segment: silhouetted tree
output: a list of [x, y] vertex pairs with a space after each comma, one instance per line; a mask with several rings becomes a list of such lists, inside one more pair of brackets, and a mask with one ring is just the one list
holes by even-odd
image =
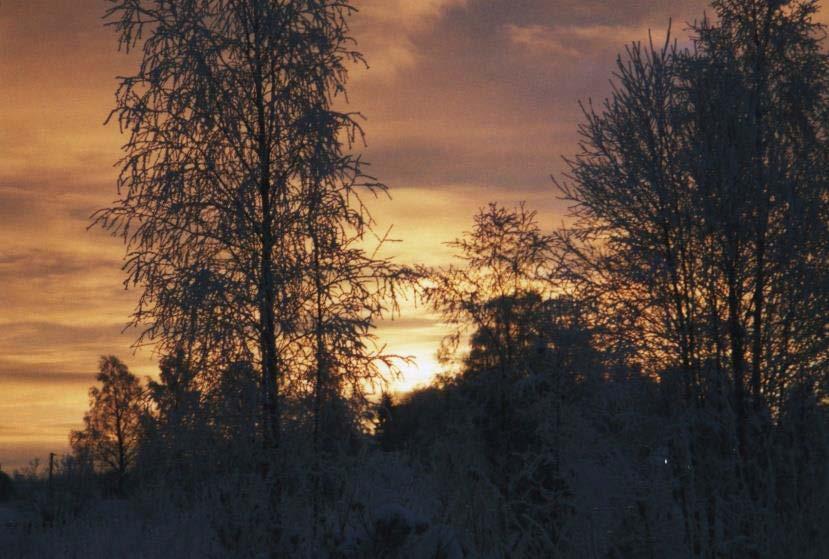
[[498, 328], [479, 328], [472, 333], [469, 342], [470, 350], [465, 362], [466, 371], [477, 372], [497, 370], [501, 365], [502, 348], [510, 347], [512, 364], [510, 374], [520, 375], [539, 368], [538, 364], [544, 358], [546, 349], [546, 335], [545, 320], [547, 316], [546, 309], [540, 295], [535, 290], [520, 294], [518, 297], [503, 296], [487, 301], [482, 308], [482, 313], [491, 319], [493, 323], [498, 324]]
[[[302, 393], [293, 383], [303, 381], [309, 346], [317, 348], [317, 378], [333, 376], [321, 354], [333, 354], [339, 342], [323, 340], [336, 319], [355, 324], [337, 324], [333, 332], [344, 336], [342, 356], [350, 350], [358, 362], [368, 355], [357, 339], [377, 315], [378, 304], [363, 297], [381, 267], [354, 246], [372, 223], [357, 191], [384, 192], [386, 188], [363, 174], [363, 162], [345, 151], [363, 134], [353, 115], [331, 109], [334, 97], [344, 92], [348, 63], [363, 60], [353, 48], [347, 22], [354, 9], [347, 1], [202, 0], [183, 4], [142, 0], [114, 0], [107, 17], [120, 34], [120, 45], [128, 50], [141, 44], [143, 60], [137, 74], [122, 79], [113, 116], [129, 134], [120, 179], [121, 199], [111, 208], [98, 213], [94, 221], [126, 240], [128, 283], [143, 289], [133, 322], [146, 327], [139, 341], [157, 342], [168, 353], [183, 340], [188, 344], [194, 371], [223, 371], [237, 360], [253, 363], [260, 370], [263, 420], [258, 422], [267, 456], [264, 472], [272, 479], [275, 504], [280, 494], [278, 459], [281, 392]], [[372, 370], [349, 365], [349, 375]], [[314, 382], [316, 393], [323, 394], [322, 379]]]
[[[551, 282], [554, 265], [551, 236], [542, 233], [534, 212], [521, 205], [511, 210], [491, 204], [475, 216], [474, 229], [449, 245], [459, 250], [460, 264], [432, 271], [423, 295], [454, 330], [444, 342], [443, 350], [451, 355], [468, 335], [469, 351], [462, 361], [460, 375], [445, 387], [448, 399], [424, 390], [395, 407], [391, 424], [385, 427], [399, 438], [418, 434], [418, 414], [424, 415], [423, 424], [441, 425], [439, 407], [461, 407], [459, 426], [470, 420], [475, 426], [473, 439], [483, 441], [487, 459], [492, 466], [491, 482], [499, 489], [499, 529], [506, 554], [560, 554], [565, 547], [561, 527], [572, 512], [568, 502], [570, 492], [560, 473], [561, 434], [565, 378], [572, 384], [579, 370], [583, 375], [593, 362], [588, 351], [574, 352], [575, 345], [592, 346], [587, 328], [577, 344], [565, 334], [568, 324], [574, 329], [580, 328], [577, 306], [568, 304]], [[414, 438], [425, 445], [429, 435]]]
[[145, 393], [137, 377], [130, 373], [126, 365], [114, 356], [105, 356], [100, 358], [99, 371], [96, 378], [101, 385], [89, 389], [90, 407], [84, 416], [84, 429], [71, 432], [70, 441], [74, 451], [81, 456], [88, 456], [98, 471], [113, 473], [116, 477], [119, 492], [123, 492], [126, 477], [133, 464], [141, 435], [141, 420], [145, 404]]
[[197, 383], [184, 349], [179, 347], [170, 355], [165, 356], [160, 360], [158, 380], [149, 380], [147, 384], [148, 409], [144, 418], [144, 434], [141, 444], [142, 457], [139, 461], [145, 474], [152, 472], [160, 479], [171, 483], [175, 481], [180, 487], [194, 481], [196, 466], [205, 467], [214, 453], [210, 419], [202, 403], [202, 393]]
[[159, 364], [159, 381], [149, 380], [148, 385], [148, 394], [157, 409], [159, 416], [159, 421], [170, 426], [171, 431], [176, 431], [181, 428], [181, 424], [191, 421], [198, 412], [199, 400], [199, 392], [196, 387], [191, 369], [183, 349], [177, 348], [173, 354], [163, 357]]
[[[825, 326], [829, 234], [827, 223], [827, 59], [821, 47], [822, 28], [812, 20], [817, 2], [714, 1], [715, 18], [695, 25], [695, 49], [681, 52], [668, 38], [663, 48], [634, 44], [618, 62], [617, 82], [611, 97], [599, 110], [586, 106], [580, 154], [570, 162], [572, 183], [560, 185], [565, 197], [573, 203], [574, 226], [558, 234], [562, 258], [561, 283], [574, 285], [579, 297], [600, 304], [609, 336], [636, 350], [634, 362], [652, 375], [677, 376], [682, 396], [673, 408], [678, 422], [671, 445], [690, 552], [697, 556], [732, 545], [747, 553], [767, 553], [768, 540], [757, 537], [761, 517], [768, 526], [774, 501], [768, 438], [783, 393], [806, 377], [822, 382], [827, 365]], [[734, 510], [754, 510], [752, 520]], [[685, 465], [698, 475], [686, 475]]]
[[533, 323], [532, 316], [538, 312], [548, 292], [551, 266], [551, 237], [542, 233], [536, 219], [536, 213], [525, 208], [523, 204], [512, 210], [491, 204], [474, 216], [474, 228], [463, 237], [447, 244], [458, 251], [457, 257], [463, 264], [423, 272], [431, 282], [424, 289], [424, 297], [441, 315], [444, 321], [454, 328], [443, 344], [447, 356], [455, 352], [463, 337], [474, 331], [477, 345], [487, 344], [493, 353], [494, 365], [504, 379], [518, 368], [518, 340], [527, 336], [526, 326]]

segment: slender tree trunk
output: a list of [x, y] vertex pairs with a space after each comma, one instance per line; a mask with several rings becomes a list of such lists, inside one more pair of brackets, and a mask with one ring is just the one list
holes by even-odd
[[[762, 340], [764, 299], [765, 291], [765, 272], [766, 224], [761, 224], [762, 231], [758, 234], [755, 251], [756, 264], [755, 281], [753, 298], [752, 335], [752, 368], [751, 385], [754, 408], [759, 409], [762, 404], [761, 400], [762, 374], [761, 370], [762, 362]], [[766, 217], [761, 218], [766, 221]]]
[[271, 526], [271, 556], [276, 558], [281, 532], [281, 505], [280, 431], [279, 388], [279, 374], [277, 361], [275, 315], [275, 283], [273, 267], [274, 250], [272, 185], [271, 154], [267, 122], [261, 38], [261, 6], [255, 2], [253, 24], [255, 68], [255, 98], [257, 113], [257, 139], [259, 170], [259, 192], [262, 216], [259, 291], [260, 315], [260, 353], [262, 361], [264, 421], [263, 428], [266, 464], [263, 471], [270, 489]]
[[278, 382], [278, 372], [276, 350], [274, 295], [275, 284], [272, 264], [274, 244], [272, 232], [272, 221], [271, 217], [272, 207], [269, 190], [269, 180], [264, 174], [267, 163], [263, 163], [263, 178], [260, 187], [260, 195], [263, 212], [263, 230], [261, 242], [261, 263], [259, 285], [260, 313], [260, 351], [262, 362], [264, 420], [263, 431], [266, 448], [275, 450], [279, 445]]
[[668, 265], [671, 287], [670, 295], [676, 315], [675, 323], [679, 335], [678, 340], [685, 384], [685, 402], [690, 403], [692, 393], [694, 392], [692, 384], [693, 378], [691, 359], [692, 350], [689, 335], [688, 320], [685, 312], [681, 286], [677, 268], [676, 257], [671, 240], [667, 224], [662, 225], [664, 257]]
[[325, 363], [326, 350], [324, 336], [324, 328], [323, 289], [321, 273], [320, 242], [316, 225], [317, 213], [320, 202], [319, 193], [315, 192], [311, 215], [309, 221], [309, 233], [312, 241], [316, 313], [314, 334], [316, 343], [315, 354], [315, 364], [313, 424], [313, 450], [314, 456], [312, 488], [313, 522], [313, 534], [316, 538], [320, 515], [321, 455], [322, 450], [321, 439], [321, 418], [323, 407], [323, 392], [326, 384]]
[[753, 297], [752, 336], [752, 369], [751, 384], [754, 409], [760, 408], [762, 377], [761, 379], [763, 318], [766, 275], [766, 252], [770, 197], [765, 169], [765, 143], [764, 139], [765, 113], [762, 101], [766, 94], [766, 52], [770, 25], [773, 12], [773, 8], [769, 5], [766, 10], [762, 35], [757, 31], [754, 39], [756, 54], [754, 69], [754, 134], [754, 161], [755, 187], [759, 194], [759, 203], [755, 244], [755, 280]]
[[[755, 188], [757, 193], [758, 204], [755, 227], [754, 252], [755, 265], [752, 301], [752, 363], [751, 374], [752, 414], [755, 419], [763, 407], [762, 394], [762, 361], [763, 317], [765, 301], [767, 235], [771, 196], [766, 167], [764, 129], [766, 122], [764, 99], [766, 97], [767, 69], [766, 53], [773, 8], [769, 2], [765, 11], [762, 28], [755, 30], [754, 38], [755, 56], [753, 76], [754, 96], [754, 147], [753, 160]], [[747, 475], [750, 494], [753, 500], [757, 498], [764, 466], [756, 459], [751, 462], [751, 467]], [[755, 428], [751, 432], [753, 444], [758, 448], [753, 449], [753, 455], [758, 458], [761, 454], [761, 448], [765, 443], [765, 436]]]
[[747, 422], [745, 406], [744, 351], [744, 342], [743, 329], [740, 319], [740, 309], [738, 289], [736, 283], [736, 275], [733, 262], [729, 262], [727, 271], [728, 291], [728, 323], [731, 347], [731, 361], [734, 386], [734, 396], [737, 420], [737, 436], [739, 453], [742, 460], [747, 459]]

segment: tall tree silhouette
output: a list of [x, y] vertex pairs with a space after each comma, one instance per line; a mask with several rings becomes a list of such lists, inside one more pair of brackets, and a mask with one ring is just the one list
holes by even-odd
[[[618, 63], [617, 83], [611, 98], [599, 109], [586, 106], [580, 154], [571, 162], [571, 183], [559, 186], [573, 205], [574, 226], [559, 235], [563, 257], [561, 280], [578, 286], [581, 297], [602, 302], [614, 336], [634, 343], [639, 363], [651, 373], [678, 377], [691, 421], [681, 423], [688, 449], [674, 465], [686, 461], [698, 472], [718, 461], [722, 474], [707, 477], [732, 484], [726, 489], [680, 473], [683, 505], [692, 508], [695, 490], [711, 499], [705, 511], [686, 510], [686, 536], [694, 554], [720, 545], [714, 535], [729, 514], [728, 537], [750, 540], [751, 523], [717, 507], [713, 494], [729, 494], [769, 513], [775, 484], [769, 462], [769, 427], [787, 393], [809, 377], [821, 382], [809, 385], [822, 392], [828, 355], [825, 331], [827, 261], [829, 246], [826, 141], [827, 59], [821, 48], [821, 27], [812, 20], [817, 5], [814, 1], [776, 2], [753, 0], [746, 2], [714, 1], [716, 22], [704, 20], [695, 27], [695, 49], [682, 52], [668, 39], [663, 47], [635, 44]], [[718, 446], [693, 442], [705, 433], [719, 441]], [[757, 540], [743, 548], [745, 553], [757, 552], [763, 544]], [[702, 418], [707, 413], [719, 418], [713, 426]], [[737, 449], [736, 463], [729, 450]]]
[[[688, 67], [689, 103], [695, 113], [706, 119], [695, 136], [693, 173], [712, 233], [723, 238], [714, 260], [724, 272], [728, 295], [727, 323], [731, 340], [730, 363], [738, 398], [742, 451], [746, 455], [749, 396], [755, 412], [779, 406], [792, 383], [791, 368], [809, 377], [825, 369], [827, 352], [823, 321], [815, 318], [826, 310], [826, 262], [829, 240], [826, 216], [827, 206], [826, 103], [829, 93], [829, 62], [822, 45], [823, 28], [812, 20], [818, 6], [816, 1], [774, 2], [757, 0], [749, 2], [714, 1], [713, 5], [720, 22], [716, 25], [704, 20], [697, 28], [699, 55]], [[735, 146], [729, 174], [713, 170], [724, 167], [722, 146]], [[729, 132], [715, 125], [714, 114], [729, 111]]]
[[301, 396], [307, 370], [313, 370], [315, 441], [319, 440], [319, 414], [327, 390], [340, 390], [347, 376], [354, 394], [362, 394], [364, 377], [378, 378], [374, 360], [384, 358], [365, 343], [398, 271], [389, 261], [376, 259], [358, 246], [374, 223], [359, 193], [384, 193], [386, 187], [364, 173], [361, 158], [347, 153], [363, 134], [354, 114], [332, 109], [336, 97], [345, 91], [348, 63], [362, 61], [349, 35], [348, 20], [355, 8], [341, 0], [202, 0], [183, 4], [142, 0], [115, 0], [107, 15], [127, 51], [141, 44], [144, 58], [137, 74], [122, 79], [113, 116], [130, 135], [119, 181], [121, 198], [110, 208], [97, 213], [94, 222], [123, 237], [127, 245], [127, 283], [143, 290], [132, 322], [145, 328], [138, 342], [158, 343], [168, 354], [185, 342], [192, 371], [224, 371], [235, 362], [252, 362], [261, 370], [262, 440], [266, 453], [265, 470], [274, 485], [274, 501], [279, 501], [279, 492], [280, 404], [284, 392]]

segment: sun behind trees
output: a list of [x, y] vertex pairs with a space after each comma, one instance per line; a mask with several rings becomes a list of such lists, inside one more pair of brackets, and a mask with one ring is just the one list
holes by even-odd
[[[332, 108], [345, 89], [348, 63], [361, 61], [348, 32], [351, 4], [337, 0], [112, 0], [108, 16], [126, 49], [141, 48], [142, 64], [135, 75], [122, 79], [113, 116], [128, 135], [116, 204], [96, 214], [95, 222], [125, 240], [127, 284], [142, 295], [131, 324], [143, 328], [138, 344], [154, 344], [160, 356], [159, 377], [142, 384], [115, 357], [104, 357], [83, 430], [72, 433], [74, 464], [94, 464], [98, 495], [87, 499], [78, 520], [64, 513], [32, 548], [49, 557], [106, 543], [102, 556], [394, 558], [530, 557], [653, 558], [824, 558], [829, 547], [829, 177], [829, 59], [813, 0], [714, 0], [713, 16], [692, 26], [692, 48], [636, 42], [619, 57], [610, 99], [584, 108], [580, 147], [556, 190], [570, 204], [568, 226], [547, 232], [531, 208], [491, 203], [473, 216], [472, 229], [448, 245], [458, 253], [452, 266], [408, 270], [363, 249], [374, 241], [374, 223], [360, 196], [386, 193], [353, 152], [363, 137], [355, 115]], [[375, 321], [397, 310], [398, 288], [411, 286], [447, 328], [440, 354], [446, 369], [431, 385], [403, 395], [383, 392], [398, 360], [377, 344]], [[47, 503], [79, 493], [68, 468], [57, 471]], [[94, 532], [83, 528], [105, 503], [120, 512]]]

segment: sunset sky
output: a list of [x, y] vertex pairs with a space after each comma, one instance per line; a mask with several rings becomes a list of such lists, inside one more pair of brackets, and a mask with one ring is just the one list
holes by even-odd
[[[671, 16], [677, 36], [685, 40], [685, 23], [704, 14], [705, 0], [361, 0], [352, 28], [371, 69], [355, 69], [350, 84], [351, 107], [365, 114], [369, 147], [363, 151], [373, 173], [389, 185], [394, 200], [373, 206], [382, 227], [393, 225], [393, 236], [404, 241], [390, 248], [402, 263], [440, 264], [451, 258], [444, 244], [469, 227], [475, 209], [491, 200], [510, 205], [523, 200], [539, 211], [543, 227], [552, 229], [563, 214], [549, 176], [563, 171], [561, 157], [577, 152], [578, 99], [604, 98], [616, 54], [630, 41], [646, 39], [650, 27], [660, 39]], [[155, 359], [149, 352], [131, 353], [134, 332], [121, 333], [137, 295], [122, 288], [122, 243], [98, 231], [86, 231], [90, 213], [115, 199], [115, 167], [123, 140], [116, 127], [102, 125], [114, 102], [115, 76], [133, 72], [136, 57], [117, 52], [114, 32], [101, 24], [106, 0], [1, 0], [0, 5], [0, 464], [7, 470], [25, 463], [31, 457], [66, 450], [68, 430], [79, 427], [100, 354], [116, 354], [141, 376], [156, 372]], [[419, 362], [397, 386], [402, 391], [427, 380], [435, 369], [433, 353], [443, 330], [423, 309], [408, 309], [399, 320], [383, 324], [380, 332], [392, 352], [415, 355]]]

